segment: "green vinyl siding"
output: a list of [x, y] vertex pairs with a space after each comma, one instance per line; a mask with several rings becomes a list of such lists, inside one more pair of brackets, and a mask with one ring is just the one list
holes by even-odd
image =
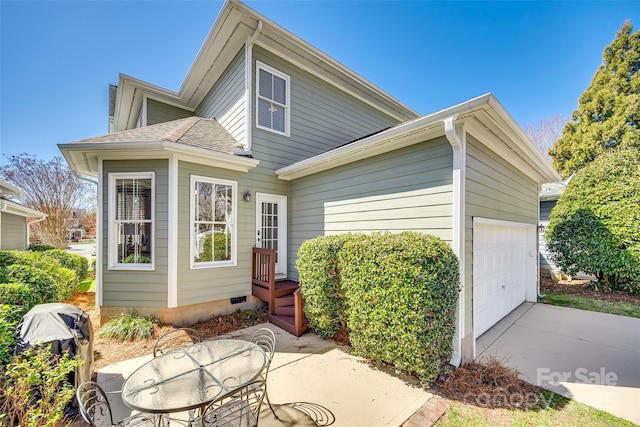
[[[538, 216], [538, 184], [505, 160], [482, 145], [478, 140], [467, 134], [466, 178], [465, 231], [465, 283], [472, 284], [473, 260], [472, 254], [473, 250], [473, 218], [477, 217], [522, 223], [537, 224]], [[465, 290], [465, 335], [472, 332], [472, 321], [473, 295], [471, 286], [467, 286]]]
[[193, 113], [187, 110], [174, 106], [156, 101], [152, 99], [147, 99], [146, 109], [147, 113], [147, 125], [152, 125], [160, 123], [163, 123], [179, 119], [193, 116]]
[[215, 118], [234, 138], [237, 142], [244, 143], [246, 130], [245, 121], [246, 114], [245, 101], [245, 81], [244, 50], [242, 50], [231, 63], [201, 104], [196, 110], [195, 115], [206, 118]]
[[290, 276], [298, 277], [293, 268], [298, 247], [306, 240], [317, 236], [350, 232], [397, 232], [409, 230], [433, 234], [450, 242], [452, 238], [452, 149], [446, 139], [440, 138], [384, 154], [293, 181], [291, 185], [291, 200], [289, 204], [289, 262]]
[[[103, 249], [102, 269], [103, 273], [103, 306], [119, 306], [166, 307], [168, 303], [168, 247], [168, 160], [127, 160], [125, 161], [103, 161], [103, 198], [102, 215]], [[155, 172], [154, 203], [155, 207], [153, 248], [155, 260], [155, 267], [154, 271], [114, 270], [108, 270], [109, 233], [108, 222], [108, 203], [111, 196], [108, 192], [108, 174], [117, 172]]]
[[[278, 181], [273, 172], [259, 168], [254, 169], [248, 173], [231, 171], [183, 161], [178, 161], [178, 249], [177, 253], [178, 301], [179, 306], [219, 300], [251, 294], [251, 261], [252, 249], [255, 245], [256, 192], [287, 195], [288, 183]], [[235, 208], [237, 209], [237, 265], [201, 268], [190, 268], [190, 206], [189, 195], [191, 175], [209, 177], [237, 182], [238, 198]], [[251, 202], [245, 202], [241, 196], [246, 191], [251, 191]]]
[[[252, 100], [251, 115], [253, 122], [253, 134], [252, 151], [255, 157], [261, 160], [261, 165], [274, 170], [327, 151], [354, 140], [397, 124], [397, 120], [387, 116], [370, 106], [337, 89], [318, 78], [273, 55], [260, 47], [254, 47], [253, 75], [255, 75], [255, 61], [259, 61], [289, 76], [290, 80], [290, 137], [255, 128], [255, 96]], [[255, 77], [252, 81], [254, 96], [255, 94]]]
[[21, 216], [5, 213], [0, 213], [0, 249], [5, 250], [25, 250], [27, 245], [27, 219]]

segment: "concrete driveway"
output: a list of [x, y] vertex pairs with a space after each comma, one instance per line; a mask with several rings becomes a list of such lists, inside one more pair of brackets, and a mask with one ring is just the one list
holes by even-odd
[[481, 336], [476, 342], [478, 358], [494, 356], [521, 372], [523, 378], [565, 396], [631, 421], [640, 425], [640, 319], [536, 303], [524, 303]]

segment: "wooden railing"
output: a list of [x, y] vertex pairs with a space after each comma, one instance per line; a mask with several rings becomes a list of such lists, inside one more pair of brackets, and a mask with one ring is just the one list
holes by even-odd
[[252, 275], [252, 284], [265, 287], [268, 294], [256, 295], [258, 297], [269, 303], [269, 313], [273, 315], [275, 292], [275, 262], [276, 254], [275, 250], [266, 248], [253, 248]]
[[300, 291], [299, 283], [291, 280], [275, 281], [275, 267], [276, 251], [272, 249], [260, 248], [253, 248], [252, 263], [252, 295], [268, 303], [269, 309], [269, 321], [297, 336], [301, 336], [308, 327], [308, 323], [303, 310], [304, 300]]

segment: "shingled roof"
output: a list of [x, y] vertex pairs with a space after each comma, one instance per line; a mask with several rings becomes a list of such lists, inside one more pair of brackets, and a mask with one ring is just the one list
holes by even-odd
[[170, 142], [209, 150], [223, 153], [232, 154], [236, 147], [237, 141], [214, 119], [207, 119], [194, 116], [167, 122], [90, 138], [74, 141], [73, 144], [80, 143], [120, 143], [125, 142], [134, 144], [138, 142]]

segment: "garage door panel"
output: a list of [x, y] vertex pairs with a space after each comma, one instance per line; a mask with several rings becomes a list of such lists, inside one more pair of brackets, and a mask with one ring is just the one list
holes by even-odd
[[495, 225], [487, 225], [483, 224], [474, 226], [473, 262], [474, 310], [473, 314], [474, 324], [474, 332], [477, 337], [488, 329], [499, 320], [525, 301], [525, 284], [526, 236], [527, 230], [521, 226]]

